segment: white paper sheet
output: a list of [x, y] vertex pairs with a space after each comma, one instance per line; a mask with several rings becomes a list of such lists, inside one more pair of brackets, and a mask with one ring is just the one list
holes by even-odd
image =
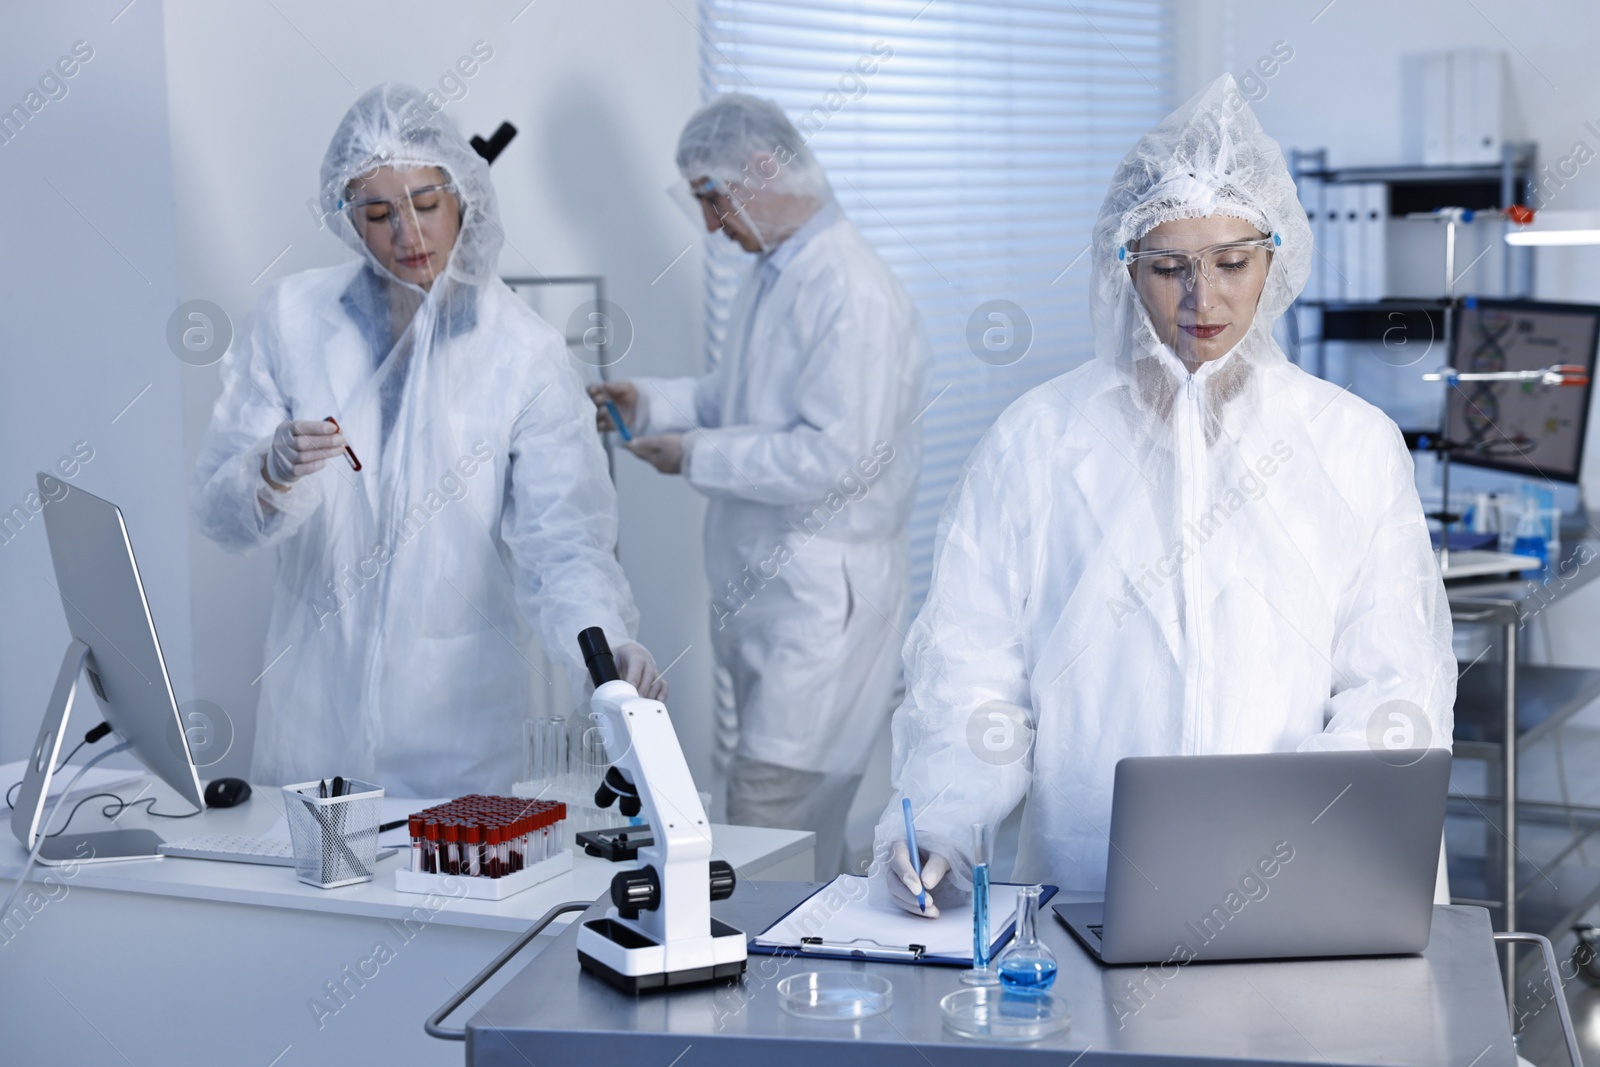
[[[927, 955], [971, 958], [973, 942], [973, 918], [969, 907], [946, 908], [936, 920], [915, 916], [896, 907], [880, 907], [868, 902], [867, 878], [841, 875], [756, 939], [756, 944], [773, 947], [798, 947], [803, 937], [820, 937], [827, 945], [857, 944], [862, 947], [904, 948], [912, 944], [924, 945]], [[990, 941], [1015, 920], [1019, 893], [1018, 886], [990, 885]]]

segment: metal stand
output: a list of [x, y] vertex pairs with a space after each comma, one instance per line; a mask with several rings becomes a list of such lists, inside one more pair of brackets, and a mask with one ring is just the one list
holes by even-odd
[[[1505, 860], [1503, 871], [1503, 922], [1507, 931], [1515, 931], [1518, 925], [1517, 910], [1518, 901], [1516, 871], [1518, 825], [1517, 798], [1516, 689], [1519, 622], [1503, 626], [1504, 652], [1505, 720], [1506, 742], [1502, 764], [1502, 783]], [[1528, 941], [1529, 934], [1504, 940], [1504, 972], [1508, 1004], [1515, 1014], [1516, 941]], [[1541, 938], [1548, 952], [1550, 944]]]
[[463, 1004], [507, 963], [561, 915], [577, 911], [587, 910], [593, 903], [585, 901], [570, 901], [555, 906], [474, 977], [463, 986], [443, 1005], [425, 1020], [424, 1028], [427, 1035], [443, 1040], [466, 1041], [466, 1029], [443, 1028], [442, 1021]]
[[[91, 649], [82, 641], [74, 638], [65, 652], [53, 693], [31, 753], [11, 820], [12, 831], [25, 849], [32, 851], [40, 834], [48, 831], [44, 824], [50, 788], [85, 668], [93, 668]], [[132, 829], [55, 836], [47, 839], [40, 849], [38, 862], [47, 865], [160, 857], [157, 848], [164, 840], [152, 830]]]
[[[1561, 1029], [1566, 1042], [1567, 1051], [1572, 1067], [1583, 1067], [1583, 1062], [1563, 989], [1558, 965], [1551, 942], [1539, 934], [1516, 932], [1493, 933], [1494, 941], [1504, 945], [1509, 952], [1519, 943], [1535, 944], [1540, 948], [1543, 963], [1551, 985]], [[1517, 1021], [1514, 1001], [1511, 1005], [1511, 1024], [1514, 1033]]]
[[[521, 288], [577, 286], [588, 286], [593, 290], [596, 308], [606, 305], [606, 283], [604, 275], [565, 275], [561, 276], [503, 276], [500, 280], [515, 292]], [[594, 347], [597, 351], [597, 361], [593, 363], [601, 383], [609, 382], [610, 351], [612, 331], [609, 327], [600, 333], [598, 341]], [[607, 456], [608, 470], [615, 482], [615, 467], [614, 446], [609, 436], [603, 436], [602, 443]], [[563, 334], [569, 350], [591, 347], [585, 335]]]

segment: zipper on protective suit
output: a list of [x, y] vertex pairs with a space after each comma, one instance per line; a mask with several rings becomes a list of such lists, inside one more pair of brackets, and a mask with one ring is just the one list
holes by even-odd
[[[1204, 659], [1203, 583], [1198, 559], [1203, 546], [1196, 543], [1195, 550], [1180, 566], [1184, 604], [1184, 635], [1183, 751], [1187, 754], [1197, 754], [1205, 734]], [[1206, 444], [1204, 428], [1203, 389], [1195, 373], [1189, 373], [1185, 383], [1183, 401], [1179, 404], [1176, 431], [1179, 438], [1179, 487], [1182, 514], [1179, 529], [1186, 532], [1199, 529], [1199, 519], [1207, 509]]]

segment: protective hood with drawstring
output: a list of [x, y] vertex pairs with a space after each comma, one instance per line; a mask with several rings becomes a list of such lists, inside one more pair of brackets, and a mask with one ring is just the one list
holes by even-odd
[[[1121, 757], [1450, 745], [1456, 673], [1448, 609], [1401, 433], [1379, 410], [1290, 364], [1270, 333], [1309, 276], [1311, 231], [1280, 153], [1225, 75], [1142, 138], [1118, 167], [1093, 231], [1091, 299], [1096, 358], [1024, 395], [1000, 417], [973, 453], [941, 519], [930, 593], [906, 643], [907, 697], [894, 718], [894, 797], [877, 829], [876, 853], [886, 860], [904, 833], [900, 798], [912, 799], [921, 846], [950, 858], [953, 871], [934, 895], [958, 901], [969, 888], [971, 824], [997, 825], [1025, 799], [1016, 879], [1103, 892], [1115, 765]], [[1124, 259], [1157, 224], [1214, 215], [1241, 218], [1275, 241], [1253, 324], [1231, 350], [1193, 371], [1159, 340]]]

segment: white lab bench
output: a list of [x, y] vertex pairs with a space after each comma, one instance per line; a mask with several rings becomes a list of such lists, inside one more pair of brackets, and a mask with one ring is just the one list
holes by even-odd
[[[572, 871], [501, 901], [407, 895], [393, 889], [393, 871], [410, 858], [404, 850], [379, 864], [373, 882], [324, 891], [298, 882], [292, 868], [173, 858], [35, 869], [30, 878], [44, 904], [0, 931], [0, 1030], [7, 1044], [0, 1063], [58, 1065], [221, 1063], [281, 1067], [299, 1064], [461, 1064], [462, 1048], [426, 1037], [421, 1020], [555, 904], [604, 896], [618, 865], [577, 853]], [[814, 835], [804, 832], [715, 825], [715, 855], [733, 865], [741, 879], [806, 880], [812, 878]], [[265, 787], [243, 805], [182, 820], [149, 818], [136, 808], [117, 820], [121, 827], [147, 826], [171, 840], [197, 833], [262, 833], [281, 813], [281, 794]], [[0, 893], [8, 892], [27, 856], [8, 832], [0, 842]], [[71, 824], [74, 831], [106, 828], [99, 800], [85, 804]], [[158, 783], [156, 810], [181, 811], [183, 804]], [[561, 931], [555, 926], [528, 953]], [[472, 999], [479, 1004], [495, 991], [492, 987]], [[138, 786], [117, 791], [130, 799]]]

